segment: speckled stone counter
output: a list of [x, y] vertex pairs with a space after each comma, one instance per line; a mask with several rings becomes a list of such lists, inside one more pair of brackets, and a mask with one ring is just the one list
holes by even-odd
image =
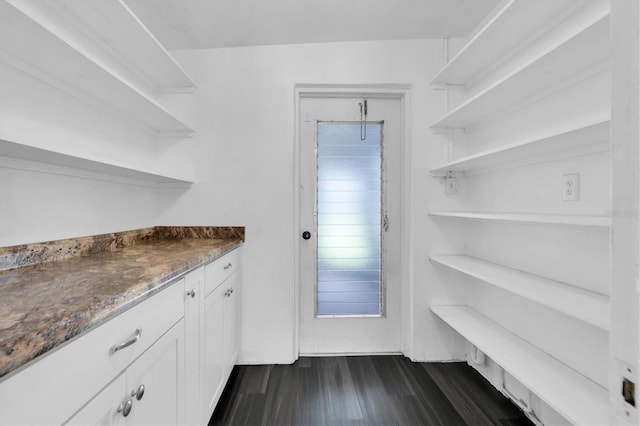
[[29, 362], [139, 303], [174, 282], [176, 278], [201, 265], [207, 263], [240, 246], [244, 240], [244, 228], [188, 227], [158, 227], [147, 229], [29, 245], [0, 248], [0, 381]]

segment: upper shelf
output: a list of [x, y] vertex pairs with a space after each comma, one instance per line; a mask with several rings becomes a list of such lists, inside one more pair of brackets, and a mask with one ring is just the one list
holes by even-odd
[[169, 53], [159, 42], [122, 0], [108, 1], [58, 0], [57, 3], [79, 22], [80, 22], [108, 46], [122, 61], [138, 71], [144, 78], [148, 79], [158, 92], [175, 92], [194, 91], [195, 83]]
[[[467, 43], [432, 79], [431, 84], [442, 84], [465, 85], [486, 72], [501, 61], [519, 45], [521, 41], [544, 30], [544, 23], [550, 23], [567, 9], [576, 4], [574, 0], [566, 0], [546, 1], [541, 6], [541, 2], [510, 0], [503, 3], [491, 17], [476, 30]], [[518, 37], [505, 37], [505, 34], [518, 34]]]
[[609, 36], [609, 9], [604, 7], [579, 25], [569, 30], [543, 51], [504, 76], [452, 110], [431, 126], [432, 129], [453, 128], [465, 128], [483, 119], [514, 106], [537, 99], [543, 94], [548, 92], [577, 74], [594, 66], [605, 62], [610, 53]]
[[132, 167], [125, 164], [112, 163], [65, 153], [56, 152], [0, 139], [0, 153], [3, 156], [53, 165], [88, 171], [94, 173], [100, 173], [127, 179], [133, 179], [154, 184], [173, 184], [181, 186], [191, 184], [195, 181], [191, 178], [170, 175], [149, 170]]
[[[13, 0], [0, 3], [0, 60], [76, 97], [88, 99], [125, 120], [145, 127], [150, 132], [169, 136], [187, 137], [193, 134], [192, 128], [161, 105], [133, 81], [151, 81], [151, 86], [161, 91], [182, 87], [193, 87], [193, 83], [163, 48], [121, 1], [92, 2], [69, 0], [53, 3], [28, 0]], [[131, 78], [126, 77], [121, 63], [134, 63]]]
[[608, 331], [610, 322], [609, 298], [603, 295], [544, 278], [536, 275], [516, 270], [469, 256], [455, 255], [431, 256], [432, 261], [521, 296], [562, 312]]
[[608, 394], [607, 390], [533, 345], [522, 339], [478, 312], [466, 306], [432, 306], [430, 310], [489, 357], [553, 409], [573, 424], [582, 425], [600, 425], [609, 424]]
[[481, 220], [495, 221], [520, 222], [565, 225], [599, 227], [603, 227], [607, 228], [611, 227], [611, 218], [608, 216], [568, 215], [535, 214], [517, 213], [485, 213], [463, 212], [428, 212], [431, 217], [440, 217]]
[[430, 169], [431, 174], [442, 175], [449, 171], [457, 171], [462, 172], [485, 168], [515, 161], [553, 153], [566, 152], [584, 147], [592, 147], [598, 150], [605, 151], [609, 150], [609, 136], [610, 118], [597, 118], [589, 121], [547, 134], [526, 139], [458, 159]]

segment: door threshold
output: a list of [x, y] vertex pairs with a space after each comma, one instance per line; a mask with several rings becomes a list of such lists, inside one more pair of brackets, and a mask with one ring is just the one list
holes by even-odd
[[401, 352], [328, 352], [324, 353], [299, 353], [298, 357], [324, 357], [347, 356], [378, 356], [401, 355], [405, 355]]

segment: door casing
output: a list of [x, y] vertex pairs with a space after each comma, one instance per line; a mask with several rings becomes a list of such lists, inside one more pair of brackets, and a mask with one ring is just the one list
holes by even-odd
[[[371, 99], [398, 99], [401, 103], [401, 133], [400, 140], [401, 160], [404, 165], [411, 165], [411, 155], [410, 144], [409, 109], [411, 102], [411, 85], [401, 85], [397, 84], [364, 86], [358, 85], [307, 85], [301, 84], [295, 86], [295, 107], [294, 126], [295, 130], [294, 147], [294, 175], [293, 179], [294, 205], [293, 235], [294, 239], [294, 289], [293, 293], [294, 313], [294, 352], [292, 356], [293, 361], [298, 359], [300, 343], [300, 287], [301, 283], [300, 272], [300, 235], [303, 231], [300, 224], [300, 145], [301, 141], [300, 122], [300, 99], [308, 97], [324, 98], [357, 97]], [[411, 241], [410, 225], [412, 216], [410, 207], [411, 167], [402, 167], [402, 172], [400, 177], [401, 197], [401, 204], [400, 208], [402, 215], [400, 222], [401, 245], [400, 262], [401, 271], [400, 280], [401, 317], [400, 321], [401, 341], [401, 352], [405, 354], [410, 353], [409, 347], [413, 333], [413, 327], [412, 323], [413, 311], [410, 301], [412, 297], [412, 260], [410, 255]]]

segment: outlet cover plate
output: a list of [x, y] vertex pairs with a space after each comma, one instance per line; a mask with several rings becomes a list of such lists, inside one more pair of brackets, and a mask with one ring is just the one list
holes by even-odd
[[566, 174], [562, 176], [562, 201], [576, 201], [580, 200], [580, 174], [576, 173]]

